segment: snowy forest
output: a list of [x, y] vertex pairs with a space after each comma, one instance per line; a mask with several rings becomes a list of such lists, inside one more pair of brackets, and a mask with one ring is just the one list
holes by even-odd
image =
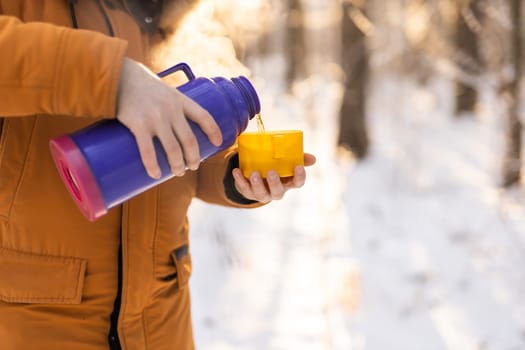
[[[523, 15], [521, 0], [201, 0], [159, 57], [158, 67], [177, 61], [187, 61], [198, 76], [246, 76], [253, 82], [262, 103], [262, 117], [268, 130], [303, 129], [305, 151], [316, 155], [317, 163], [308, 170], [307, 185], [260, 209], [244, 210], [219, 207], [195, 201], [190, 211], [191, 249], [194, 268], [191, 283], [194, 329], [198, 350], [525, 350], [525, 193], [523, 189], [523, 111], [521, 87], [523, 72]], [[255, 121], [248, 128], [256, 131]]]

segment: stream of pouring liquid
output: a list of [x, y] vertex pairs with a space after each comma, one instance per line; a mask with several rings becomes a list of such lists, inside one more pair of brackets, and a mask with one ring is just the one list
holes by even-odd
[[261, 133], [265, 132], [265, 129], [264, 124], [262, 120], [262, 118], [260, 114], [257, 114], [256, 117], [258, 132]]

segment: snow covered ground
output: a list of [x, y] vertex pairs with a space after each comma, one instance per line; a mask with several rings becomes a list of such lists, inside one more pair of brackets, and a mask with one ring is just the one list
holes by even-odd
[[255, 210], [228, 209], [195, 202], [190, 212], [194, 272], [191, 282], [196, 343], [199, 350], [348, 350], [359, 349], [382, 350], [512, 350], [525, 349], [525, 215], [523, 208], [525, 194], [522, 189], [503, 191], [497, 187], [501, 147], [501, 120], [496, 101], [486, 92], [477, 118], [455, 119], [452, 115], [452, 86], [445, 80], [433, 80], [426, 86], [419, 86], [407, 78], [379, 75], [374, 77], [370, 90], [369, 126], [373, 145], [370, 157], [359, 164], [338, 156], [335, 147], [336, 123], [341, 87], [337, 82], [314, 76], [296, 86], [292, 95], [279, 86], [270, 84], [257, 76], [253, 78], [263, 102], [263, 118], [268, 129], [301, 128], [305, 131], [305, 149], [317, 155], [319, 163], [309, 170], [309, 179], [303, 189], [289, 193], [285, 199]]
[[525, 349], [525, 304], [522, 300], [525, 289], [525, 219], [523, 190], [501, 191], [497, 186], [502, 145], [501, 120], [494, 101], [486, 94], [478, 119], [458, 120], [451, 116], [451, 86], [445, 82], [437, 82], [426, 91], [401, 80], [377, 79], [371, 105], [371, 125], [374, 135], [374, 151], [372, 157], [351, 170], [345, 192], [346, 211], [350, 219], [349, 235], [353, 244], [353, 255], [361, 270], [361, 299], [357, 312], [347, 317], [353, 330], [362, 335], [364, 349]]
[[[191, 280], [196, 344], [199, 350], [525, 350], [525, 211], [525, 191], [521, 188], [505, 191], [498, 187], [502, 146], [502, 108], [486, 86], [477, 117], [458, 119], [453, 116], [453, 89], [447, 78], [431, 79], [426, 86], [417, 85], [412, 78], [375, 71], [370, 88], [368, 119], [372, 148], [368, 158], [358, 164], [336, 152], [337, 121], [342, 89], [337, 73], [325, 62], [335, 39], [319, 27], [310, 65], [319, 69], [288, 92], [282, 82], [284, 59], [277, 54], [251, 65], [253, 82], [261, 98], [263, 117], [267, 129], [301, 128], [305, 133], [305, 150], [318, 156], [318, 163], [309, 170], [307, 183], [301, 190], [288, 193], [285, 199], [254, 210], [240, 210], [208, 205], [195, 200], [190, 212], [191, 237], [194, 272]], [[225, 48], [229, 42], [220, 36], [210, 42], [209, 33], [224, 32], [202, 20], [173, 47], [186, 50], [173, 50], [171, 61], [186, 60], [202, 75], [230, 75], [240, 71], [231, 63], [234, 52]], [[317, 15], [325, 13], [324, 3], [316, 2], [312, 9]], [[316, 25], [332, 25], [316, 16]], [[200, 41], [198, 28], [207, 32]], [[253, 121], [248, 128], [257, 130]]]

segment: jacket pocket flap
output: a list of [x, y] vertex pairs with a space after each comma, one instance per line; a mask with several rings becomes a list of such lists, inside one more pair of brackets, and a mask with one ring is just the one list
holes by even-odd
[[8, 249], [0, 248], [0, 300], [7, 302], [20, 303], [80, 304], [87, 262], [86, 259], [30, 254]]
[[172, 251], [171, 256], [176, 269], [176, 272], [174, 276], [177, 280], [178, 287], [183, 288], [187, 286], [191, 275], [192, 270], [192, 266], [191, 257], [189, 251], [189, 246], [186, 244]]

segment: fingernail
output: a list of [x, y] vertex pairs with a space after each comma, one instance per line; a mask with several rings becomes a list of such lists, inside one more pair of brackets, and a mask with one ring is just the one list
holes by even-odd
[[214, 145], [218, 147], [222, 144], [222, 137], [218, 135], [217, 135], [212, 139], [214, 140], [211, 140]]
[[297, 166], [295, 170], [295, 172], [296, 174], [301, 176], [305, 174], [305, 170], [304, 167], [300, 166]]
[[155, 170], [157, 171], [153, 171], [150, 175], [152, 178], [156, 179], [160, 179], [161, 175], [162, 175], [160, 170]]
[[268, 180], [274, 181], [278, 179], [278, 174], [275, 172], [271, 171], [267, 173], [267, 176]]

